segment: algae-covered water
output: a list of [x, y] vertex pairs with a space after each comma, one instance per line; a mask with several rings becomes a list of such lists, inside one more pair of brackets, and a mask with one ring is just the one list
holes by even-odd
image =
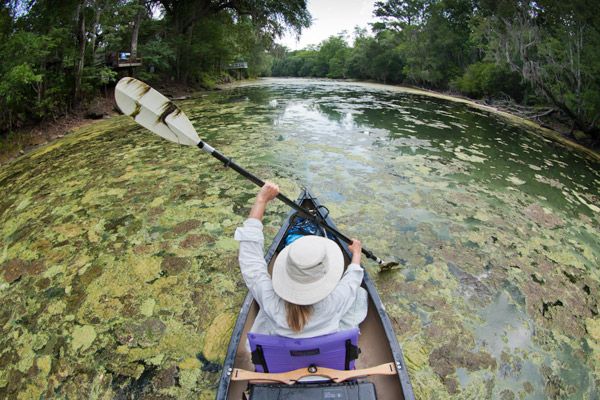
[[[404, 352], [417, 398], [598, 399], [600, 387], [600, 317], [598, 313], [600, 286], [600, 164], [500, 118], [461, 104], [378, 86], [310, 80], [261, 80], [249, 85], [198, 96], [179, 103], [205, 140], [263, 178], [277, 181], [291, 198], [308, 185], [328, 207], [340, 230], [361, 239], [376, 255], [401, 261], [400, 268], [377, 275], [375, 265], [365, 263], [378, 288]], [[152, 135], [122, 115], [76, 130], [61, 140], [25, 156], [0, 170], [0, 398], [213, 398], [229, 336], [245, 292], [238, 269], [233, 232], [246, 216], [257, 188], [196, 149], [177, 146]], [[265, 222], [266, 242], [272, 239], [287, 211], [281, 203], [271, 205]]]

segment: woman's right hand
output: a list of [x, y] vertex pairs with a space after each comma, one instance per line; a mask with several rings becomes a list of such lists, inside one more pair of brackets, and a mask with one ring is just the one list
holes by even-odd
[[352, 263], [361, 265], [360, 264], [362, 252], [362, 245], [361, 241], [355, 238], [352, 238], [352, 242], [348, 247], [350, 251], [352, 254]]

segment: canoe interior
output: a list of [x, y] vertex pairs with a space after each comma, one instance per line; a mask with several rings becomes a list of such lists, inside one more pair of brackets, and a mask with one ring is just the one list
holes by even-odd
[[[395, 361], [391, 347], [384, 327], [374, 301], [371, 290], [374, 290], [371, 285], [366, 285], [363, 280], [363, 286], [369, 294], [369, 306], [366, 319], [359, 326], [361, 334], [359, 338], [359, 345], [361, 353], [356, 363], [356, 369], [364, 368]], [[254, 370], [249, 353], [246, 349], [246, 341], [247, 335], [256, 317], [258, 310], [258, 305], [253, 299], [247, 298], [251, 302], [235, 354], [233, 368], [240, 368], [250, 370]], [[377, 391], [377, 399], [382, 400], [401, 400], [405, 398], [401, 382], [398, 375], [390, 376], [372, 376], [365, 379], [374, 383]], [[247, 388], [247, 382], [231, 381], [225, 400], [241, 400], [244, 392]], [[278, 244], [273, 253], [266, 256], [271, 256], [269, 263], [269, 273], [276, 257], [282, 246]], [[303, 200], [302, 205], [307, 208], [315, 209], [314, 202], [309, 198]], [[345, 246], [341, 245], [344, 253], [346, 266], [350, 264], [350, 256]], [[276, 240], [284, 236], [277, 236]]]

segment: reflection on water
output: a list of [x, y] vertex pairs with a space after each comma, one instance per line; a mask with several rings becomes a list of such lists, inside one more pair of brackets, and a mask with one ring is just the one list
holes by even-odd
[[[417, 398], [597, 398], [599, 377], [600, 321], [598, 306], [600, 287], [600, 169], [598, 163], [467, 105], [402, 92], [391, 87], [323, 81], [270, 79], [229, 90], [206, 94], [180, 103], [203, 139], [259, 176], [277, 181], [291, 198], [306, 185], [326, 204], [341, 231], [359, 238], [380, 257], [398, 259], [402, 268], [377, 275], [375, 266], [365, 263], [376, 283], [403, 348]], [[108, 398], [167, 394], [180, 398], [213, 398], [220, 365], [244, 292], [238, 271], [233, 231], [243, 220], [257, 189], [193, 148], [175, 146], [151, 135], [123, 116], [76, 131], [63, 140], [28, 155], [0, 171], [0, 182], [6, 194], [0, 199], [0, 369], [0, 397], [87, 397], [92, 392]], [[273, 238], [287, 210], [280, 203], [271, 205], [265, 219], [266, 243]]]

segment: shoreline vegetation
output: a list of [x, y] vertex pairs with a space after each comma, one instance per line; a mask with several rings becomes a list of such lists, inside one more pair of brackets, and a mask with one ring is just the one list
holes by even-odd
[[[94, 123], [98, 120], [110, 118], [120, 114], [116, 109], [111, 91], [108, 96], [101, 96], [95, 99], [92, 106], [86, 110], [73, 113], [52, 121], [41, 122], [33, 126], [25, 128], [8, 138], [2, 138], [3, 145], [0, 149], [0, 166], [7, 164], [32, 151], [61, 138], [78, 129]], [[555, 129], [543, 125], [538, 121], [514, 113], [493, 104], [487, 104], [483, 101], [466, 97], [451, 93], [447, 93], [415, 87], [356, 80], [344, 80], [325, 78], [304, 78], [283, 77], [266, 79], [300, 79], [321, 80], [334, 82], [341, 81], [363, 86], [403, 93], [428, 96], [448, 101], [457, 102], [497, 116], [512, 123], [576, 151], [581, 152], [594, 161], [600, 162], [600, 152], [594, 147], [589, 147], [579, 142], [565, 130]], [[180, 85], [170, 85], [164, 83], [157, 85], [172, 98], [176, 100], [195, 96], [203, 91]], [[255, 84], [257, 79], [243, 80], [216, 84], [211, 90], [226, 90], [231, 88]]]
[[[0, 166], [7, 164], [36, 149], [64, 137], [75, 130], [92, 124], [100, 120], [111, 118], [120, 114], [114, 100], [114, 88], [110, 88], [106, 93], [99, 95], [87, 106], [52, 120], [45, 120], [20, 129], [5, 137], [0, 137]], [[172, 84], [164, 83], [156, 86], [164, 93], [176, 100], [188, 97], [195, 93], [200, 93], [202, 89], [196, 89], [179, 84]]]

